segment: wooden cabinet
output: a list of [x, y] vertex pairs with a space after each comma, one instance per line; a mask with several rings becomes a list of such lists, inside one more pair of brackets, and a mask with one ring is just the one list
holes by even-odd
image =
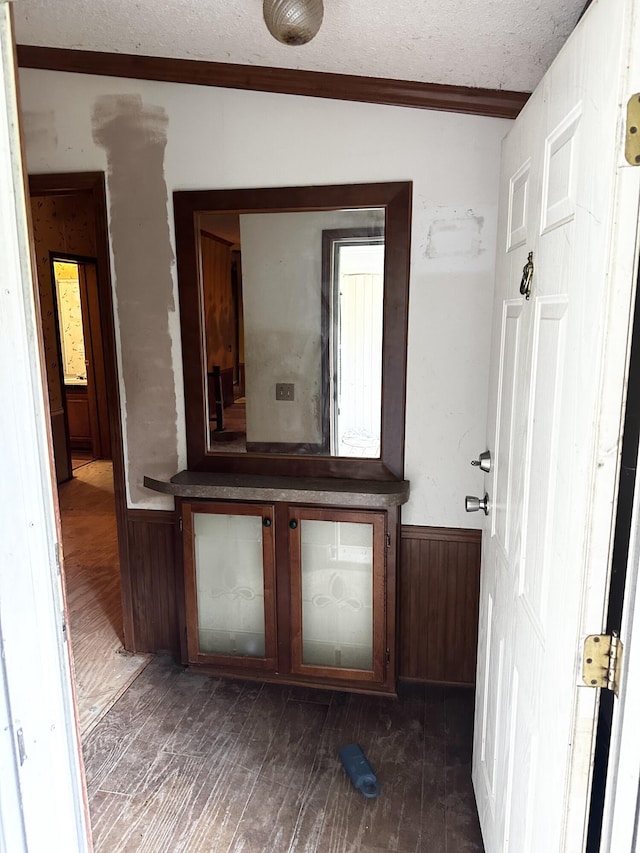
[[277, 658], [276, 643], [275, 569], [273, 523], [273, 507], [264, 505], [209, 503], [182, 503], [182, 516], [187, 663], [227, 667], [232, 662], [237, 668], [264, 671], [275, 671]]
[[184, 629], [183, 662], [204, 671], [311, 685], [387, 693], [395, 692], [395, 575], [398, 510], [395, 506], [384, 509], [325, 507], [282, 502], [264, 503], [180, 500], [184, 579]]
[[92, 450], [92, 434], [87, 386], [77, 386], [65, 385], [65, 394], [69, 433], [69, 441], [72, 450]]
[[384, 683], [386, 655], [385, 612], [386, 514], [363, 511], [289, 507], [289, 557], [291, 600], [291, 672], [304, 677], [376, 684]]

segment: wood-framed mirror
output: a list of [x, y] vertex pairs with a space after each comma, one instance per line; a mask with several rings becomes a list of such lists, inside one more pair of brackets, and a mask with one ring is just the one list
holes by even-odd
[[174, 204], [185, 400], [188, 469], [192, 471], [384, 480], [403, 477], [408, 294], [412, 184], [408, 182], [174, 192]]

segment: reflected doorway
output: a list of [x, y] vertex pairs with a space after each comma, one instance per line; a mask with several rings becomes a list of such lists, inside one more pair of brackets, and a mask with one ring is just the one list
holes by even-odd
[[342, 457], [377, 458], [380, 454], [383, 322], [383, 302], [385, 246], [383, 233], [373, 230], [341, 229], [323, 232], [323, 255], [325, 268], [323, 272], [324, 301], [330, 305], [330, 312], [325, 312], [329, 341], [328, 351], [329, 373], [333, 386], [325, 395], [331, 401], [329, 414], [331, 454]]

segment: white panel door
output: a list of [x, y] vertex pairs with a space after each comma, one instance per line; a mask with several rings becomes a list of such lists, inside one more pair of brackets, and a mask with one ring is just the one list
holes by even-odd
[[[632, 45], [640, 45], [637, 0], [595, 1], [515, 123], [504, 143], [487, 447], [493, 455], [493, 470], [478, 482], [478, 492], [488, 491], [491, 508], [484, 527], [473, 779], [487, 853], [566, 853], [583, 850], [597, 691], [581, 686], [581, 636], [602, 629], [612, 532], [634, 273], [640, 170], [625, 163], [623, 142], [624, 104], [640, 83], [630, 59]], [[534, 267], [530, 300], [519, 294], [523, 268], [531, 251]]]

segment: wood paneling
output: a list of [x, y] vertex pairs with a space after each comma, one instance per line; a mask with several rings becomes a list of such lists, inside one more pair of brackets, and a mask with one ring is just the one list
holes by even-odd
[[60, 353], [57, 332], [55, 294], [51, 262], [51, 252], [71, 253], [79, 255], [96, 257], [96, 233], [91, 194], [79, 193], [73, 196], [38, 195], [32, 187], [31, 207], [38, 286], [40, 302], [44, 348], [50, 404], [53, 410], [64, 406], [61, 378]]
[[469, 684], [475, 681], [481, 542], [481, 531], [404, 525], [402, 531], [400, 568], [399, 621], [399, 677], [437, 682]]
[[175, 514], [171, 511], [157, 511], [128, 509], [127, 514], [128, 542], [135, 650], [139, 652], [167, 652], [179, 659], [178, 609], [176, 595], [176, 553]]
[[[229, 368], [232, 372], [236, 361], [237, 319], [232, 289], [231, 266], [231, 243], [201, 230], [200, 235], [201, 270], [207, 371], [212, 372], [215, 365], [223, 371]], [[231, 385], [233, 385], [233, 374], [231, 374]]]
[[529, 98], [529, 93], [487, 89], [341, 74], [224, 63], [33, 46], [17, 45], [18, 66], [23, 67], [120, 77], [289, 94], [418, 108], [509, 118], [515, 118]]

